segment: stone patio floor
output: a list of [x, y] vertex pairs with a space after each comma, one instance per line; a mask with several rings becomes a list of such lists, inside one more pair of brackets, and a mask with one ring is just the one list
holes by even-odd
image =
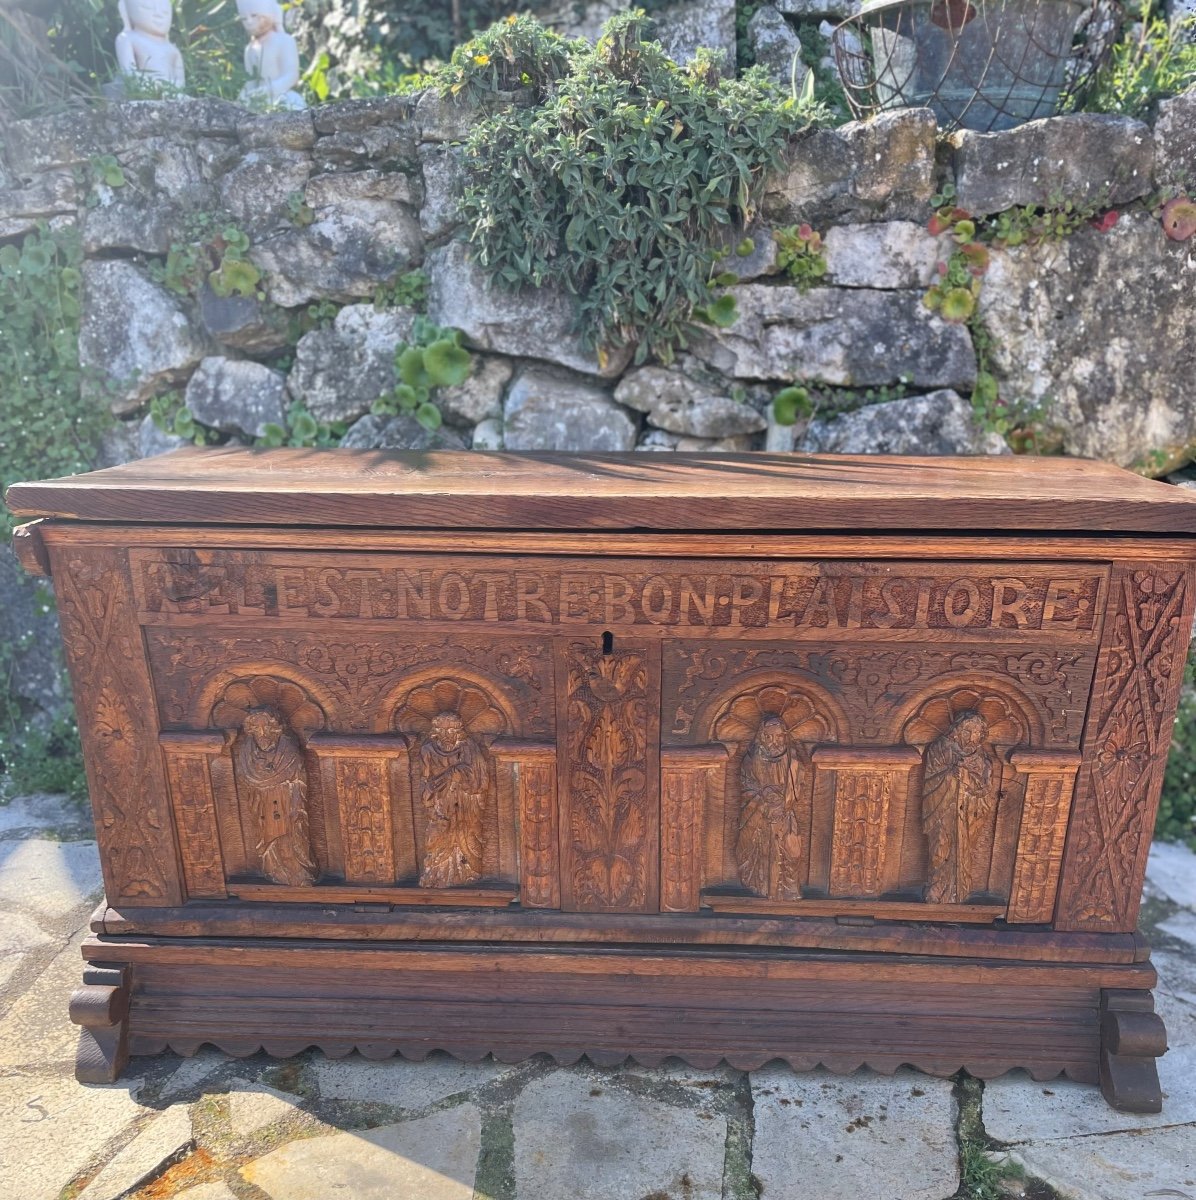
[[1144, 914], [1161, 980], [1156, 995], [1173, 1047], [1159, 1065], [1167, 1100], [1160, 1117], [1135, 1117], [1108, 1110], [1096, 1089], [1060, 1081], [1037, 1085], [1021, 1072], [989, 1083], [936, 1079], [907, 1070], [889, 1078], [863, 1071], [847, 1078], [768, 1067], [753, 1073], [694, 1070], [677, 1061], [660, 1069], [559, 1067], [542, 1057], [516, 1066], [434, 1057], [423, 1063], [329, 1060], [314, 1051], [289, 1060], [232, 1059], [215, 1052], [134, 1060], [124, 1080], [106, 1087], [81, 1087], [71, 1074], [76, 1032], [67, 1020], [67, 1000], [80, 975], [79, 945], [101, 887], [96, 852], [85, 818], [58, 799], [33, 796], [0, 808], [0, 1200], [166, 1200], [720, 1200], [943, 1200], [983, 1195], [970, 1186], [977, 1162], [996, 1161], [1000, 1196], [1086, 1200], [1196, 1199], [1196, 856], [1178, 846], [1157, 844], [1152, 853]]

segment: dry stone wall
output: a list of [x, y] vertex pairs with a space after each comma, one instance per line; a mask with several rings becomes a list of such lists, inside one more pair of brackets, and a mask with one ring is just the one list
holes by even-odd
[[[989, 453], [1008, 449], [978, 422], [967, 400], [977, 376], [977, 349], [968, 325], [948, 323], [921, 303], [945, 250], [927, 229], [931, 196], [951, 181], [961, 206], [978, 215], [1069, 200], [1104, 210], [1129, 206], [1112, 228], [1083, 227], [1062, 240], [993, 251], [974, 324], [1004, 395], [1044, 406], [1065, 451], [1129, 464], [1179, 465], [1196, 453], [1196, 243], [1169, 241], [1148, 207], [1161, 188], [1196, 182], [1196, 91], [1164, 103], [1154, 127], [1126, 118], [1085, 114], [1040, 121], [1006, 133], [939, 138], [931, 113], [916, 109], [804, 135], [790, 146], [785, 168], [770, 181], [748, 255], [729, 257], [739, 316], [733, 326], [704, 333], [673, 365], [633, 365], [631, 348], [600, 356], [577, 334], [570, 297], [547, 288], [513, 293], [494, 289], [470, 258], [458, 217], [465, 138], [479, 114], [428, 93], [262, 116], [221, 101], [135, 102], [15, 124], [3, 132], [0, 240], [19, 238], [42, 222], [79, 228], [85, 249], [80, 356], [101, 383], [94, 397], [122, 419], [104, 449], [110, 461], [159, 452], [177, 442], [145, 416], [147, 402], [173, 388], [200, 423], [232, 439], [258, 436], [297, 400], [318, 420], [346, 423], [345, 445], [586, 450], [769, 449]], [[446, 424], [431, 434], [406, 416], [374, 416], [370, 406], [395, 385], [394, 348], [411, 337], [414, 310], [375, 299], [416, 267], [426, 272], [428, 318], [461, 331], [475, 358], [471, 378], [437, 397]], [[262, 294], [220, 296], [207, 283], [178, 295], [152, 268], [205, 224], [233, 226], [245, 235]], [[824, 236], [826, 271], [819, 285], [803, 291], [778, 269], [775, 229], [807, 221]], [[771, 399], [787, 383], [812, 381], [839, 391], [849, 411], [790, 428], [771, 422]], [[99, 183], [95, 163], [109, 155], [120, 164], [123, 186]], [[885, 403], [860, 408], [863, 389], [879, 389]]]

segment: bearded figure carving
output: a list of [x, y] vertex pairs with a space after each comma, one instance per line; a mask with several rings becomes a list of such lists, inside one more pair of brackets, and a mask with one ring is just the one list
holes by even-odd
[[232, 751], [237, 794], [243, 812], [251, 814], [257, 834], [256, 849], [261, 857], [263, 873], [274, 882], [291, 886], [311, 886], [319, 874], [313, 858], [308, 825], [306, 770], [299, 741], [285, 729], [277, 714], [270, 708], [254, 708], [245, 717]]
[[423, 865], [419, 883], [424, 887], [453, 887], [478, 881], [483, 873], [485, 807], [489, 785], [489, 769], [484, 749], [469, 734], [461, 717], [453, 712], [439, 712], [433, 719], [419, 749], [421, 799], [427, 816]]
[[973, 709], [961, 712], [948, 729], [926, 747], [923, 774], [922, 825], [928, 841], [930, 863], [926, 899], [931, 902], [958, 903], [987, 889], [991, 840], [1000, 783], [999, 765], [988, 742], [989, 726], [983, 715]]
[[788, 900], [800, 898], [803, 840], [799, 828], [797, 808], [803, 763], [797, 746], [793, 743], [783, 720], [777, 716], [765, 716], [741, 761], [739, 779], [742, 802], [736, 848], [736, 859], [743, 884], [759, 895]]

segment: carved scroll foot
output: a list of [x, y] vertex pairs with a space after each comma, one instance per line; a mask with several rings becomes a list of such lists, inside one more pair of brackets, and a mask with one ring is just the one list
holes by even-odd
[[128, 1015], [131, 992], [131, 968], [92, 965], [84, 968], [83, 985], [73, 993], [69, 1008], [70, 1020], [81, 1027], [76, 1059], [76, 1079], [83, 1083], [106, 1083], [116, 1081], [128, 1062]]
[[1162, 1108], [1162, 1096], [1155, 1060], [1167, 1050], [1166, 1031], [1162, 1020], [1154, 1011], [1154, 1002], [1150, 991], [1107, 989], [1101, 992], [1100, 1053], [1099, 1075], [1102, 1094], [1111, 1106], [1120, 1111], [1142, 1113], [1159, 1113]]

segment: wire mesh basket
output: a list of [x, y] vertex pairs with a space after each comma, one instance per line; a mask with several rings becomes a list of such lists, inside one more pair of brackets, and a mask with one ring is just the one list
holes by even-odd
[[1082, 102], [1107, 56], [1120, 27], [1120, 12], [1111, 0], [887, 0], [870, 5], [835, 28], [832, 40], [834, 56], [848, 101], [858, 118], [902, 107], [931, 107], [944, 130], [963, 128], [984, 132], [1011, 128], [1024, 122], [1069, 111]]

